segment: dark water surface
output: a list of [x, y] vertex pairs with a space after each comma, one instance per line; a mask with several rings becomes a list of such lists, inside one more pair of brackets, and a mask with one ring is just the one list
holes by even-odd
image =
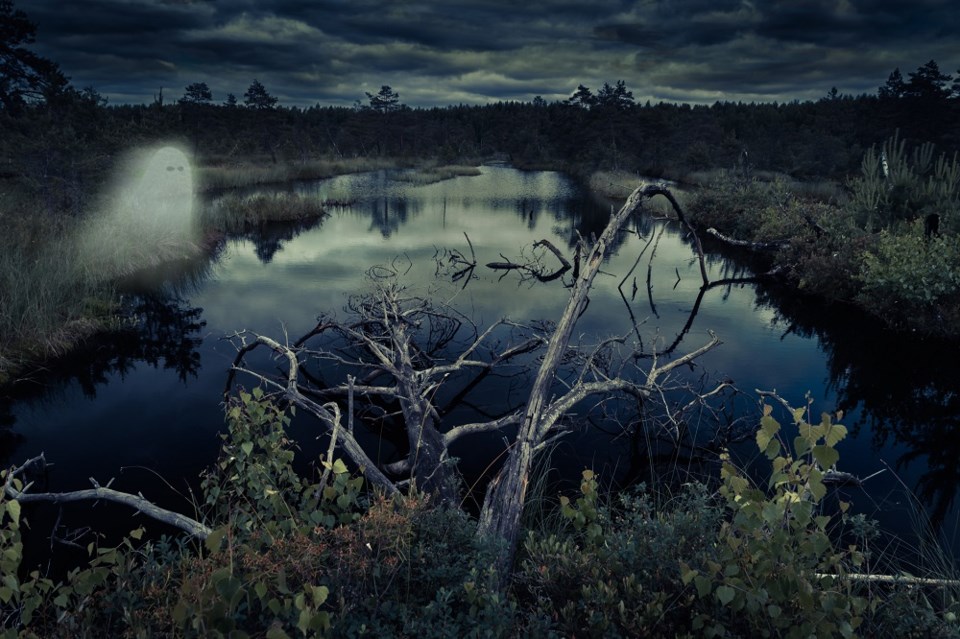
[[[314, 326], [317, 314], [336, 312], [341, 318], [348, 296], [370, 288], [363, 274], [374, 264], [393, 264], [415, 291], [449, 300], [481, 326], [505, 316], [518, 321], [559, 318], [568, 293], [563, 278], [544, 283], [485, 268], [485, 263], [529, 256], [533, 242], [547, 238], [571, 259], [578, 234], [587, 238], [602, 231], [611, 211], [561, 174], [485, 166], [482, 174], [419, 187], [397, 182], [383, 172], [344, 177], [293, 187], [323, 199], [353, 202], [317, 223], [300, 226], [272, 225], [224, 241], [209, 259], [195, 266], [192, 282], [152, 296], [133, 296], [143, 322], [137, 329], [91, 345], [0, 395], [0, 417], [10, 428], [0, 443], [0, 458], [9, 465], [43, 452], [56, 464], [41, 482], [49, 491], [87, 488], [87, 478], [118, 478], [113, 487], [136, 491], [171, 507], [190, 508], [182, 493], [216, 457], [222, 423], [221, 395], [235, 348], [224, 337], [242, 328], [292, 340]], [[631, 223], [597, 281], [588, 309], [575, 330], [588, 341], [612, 335], [639, 334], [647, 353], [676, 345], [675, 357], [706, 343], [710, 329], [724, 341], [689, 373], [690, 381], [732, 379], [744, 394], [733, 405], [744, 411], [755, 409], [754, 389], [775, 389], [796, 406], [810, 393], [816, 413], [843, 408], [851, 436], [840, 445], [840, 469], [863, 477], [890, 467], [867, 483], [867, 490], [847, 492], [858, 508], [903, 536], [911, 532], [903, 483], [916, 492], [953, 543], [960, 438], [955, 431], [960, 410], [957, 346], [908, 340], [886, 332], [847, 308], [828, 308], [786, 292], [749, 283], [715, 287], [702, 294], [698, 264], [677, 225], [648, 215]], [[608, 476], [643, 478], [649, 454], [639, 450], [636, 438], [589, 434], [572, 436], [556, 450], [557, 465], [572, 474], [587, 464], [606, 470]], [[489, 438], [458, 452], [466, 477], [479, 477], [500, 444]], [[480, 265], [470, 280], [451, 281], [452, 270], [437, 261], [451, 248], [470, 256], [467, 233]], [[708, 260], [710, 280], [750, 276], [750, 270], [716, 255]], [[315, 425], [300, 419], [294, 428], [308, 460], [320, 451]], [[645, 253], [620, 292], [618, 285], [645, 246]], [[541, 257], [548, 270], [556, 263], [548, 252]]]

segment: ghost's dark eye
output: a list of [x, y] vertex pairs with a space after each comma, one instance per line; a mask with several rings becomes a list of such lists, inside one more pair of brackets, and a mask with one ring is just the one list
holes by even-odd
[[182, 172], [184, 171], [184, 167], [182, 166], [180, 166], [176, 168], [178, 171]]
[[176, 169], [172, 166], [167, 166], [166, 169], [168, 171], [173, 171]]

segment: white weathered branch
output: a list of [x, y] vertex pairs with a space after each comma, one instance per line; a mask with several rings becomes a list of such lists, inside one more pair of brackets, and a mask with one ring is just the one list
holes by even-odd
[[732, 238], [724, 235], [714, 228], [708, 228], [706, 232], [714, 237], [727, 244], [756, 251], [779, 250], [790, 244], [790, 239], [777, 240], [765, 242], [754, 242]]
[[840, 575], [827, 573], [814, 573], [814, 577], [818, 579], [848, 580], [859, 582], [867, 582], [900, 585], [923, 586], [953, 587], [960, 586], [960, 580], [956, 579], [931, 578], [917, 577], [906, 575], [880, 575], [861, 573], [848, 573]]
[[153, 519], [173, 526], [199, 539], [205, 539], [211, 533], [211, 529], [202, 523], [179, 513], [162, 508], [146, 499], [141, 495], [135, 495], [102, 486], [93, 478], [89, 478], [94, 488], [76, 491], [35, 493], [27, 492], [29, 485], [22, 490], [15, 489], [12, 481], [13, 477], [35, 463], [41, 462], [45, 464], [45, 457], [42, 455], [32, 458], [16, 469], [12, 470], [4, 488], [6, 496], [21, 503], [46, 502], [58, 504], [81, 501], [98, 500], [108, 501], [128, 506]]
[[720, 344], [721, 342], [714, 332], [707, 330], [712, 339], [703, 346], [663, 366], [652, 366], [647, 377], [647, 386], [653, 386], [656, 382], [657, 378], [680, 366], [686, 365], [702, 355]]
[[461, 425], [450, 430], [443, 435], [444, 443], [447, 447], [460, 438], [467, 435], [497, 430], [520, 423], [520, 412], [517, 411], [498, 419], [480, 423], [473, 423]]

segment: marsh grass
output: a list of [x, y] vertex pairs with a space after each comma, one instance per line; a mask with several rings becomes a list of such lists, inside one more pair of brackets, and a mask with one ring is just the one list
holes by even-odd
[[613, 199], [626, 199], [641, 183], [639, 178], [636, 174], [625, 171], [599, 171], [592, 174], [589, 179], [589, 187], [592, 192], [601, 196]]
[[465, 165], [444, 165], [433, 167], [425, 167], [399, 173], [391, 177], [396, 181], [405, 182], [417, 185], [427, 185], [462, 176], [476, 176], [481, 175], [480, 167]]
[[120, 279], [159, 265], [196, 256], [201, 251], [191, 230], [174, 231], [160, 221], [130, 219], [121, 221], [111, 214], [92, 215], [81, 221], [65, 217], [37, 215], [32, 216], [22, 211], [0, 213], [0, 281], [0, 382], [9, 381], [14, 372], [28, 364], [62, 354], [92, 334], [115, 326], [119, 323], [120, 301], [117, 284]]
[[159, 220], [132, 219], [120, 221], [110, 214], [102, 217], [92, 217], [76, 235], [78, 279], [93, 283], [112, 282], [138, 272], [157, 267], [163, 264], [191, 258], [201, 252], [194, 229], [173, 229]]
[[296, 181], [320, 179], [351, 173], [396, 168], [402, 166], [398, 160], [387, 158], [364, 158], [318, 159], [299, 162], [247, 162], [232, 164], [214, 164], [196, 167], [196, 183], [198, 191], [218, 191], [251, 186], [286, 183]]
[[106, 325], [114, 309], [115, 294], [112, 286], [105, 282], [95, 282], [84, 276], [76, 244], [69, 238], [76, 226], [72, 221], [0, 213], [0, 227], [4, 228], [0, 241], [0, 358], [0, 383], [8, 381], [13, 372], [28, 362], [63, 353], [78, 342]]
[[281, 193], [262, 193], [250, 195], [242, 195], [230, 194], [216, 199], [206, 207], [201, 215], [201, 224], [205, 231], [219, 231], [227, 233], [240, 232], [253, 225], [269, 221], [298, 221], [325, 216], [324, 202], [313, 196], [287, 192]]
[[811, 181], [799, 180], [789, 175], [773, 171], [714, 169], [689, 172], [680, 181], [694, 187], [716, 188], [720, 185], [752, 183], [773, 185], [782, 190], [787, 190], [795, 196], [802, 199], [828, 203], [844, 202], [848, 197], [847, 192], [839, 182], [832, 180], [815, 180]]

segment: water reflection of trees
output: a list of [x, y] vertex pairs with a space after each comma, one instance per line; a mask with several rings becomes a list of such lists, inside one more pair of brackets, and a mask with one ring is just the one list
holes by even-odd
[[960, 370], [955, 364], [960, 357], [960, 346], [943, 341], [913, 339], [884, 330], [876, 321], [848, 308], [832, 308], [781, 289], [762, 288], [758, 290], [759, 303], [773, 308], [788, 327], [785, 332], [818, 339], [827, 358], [831, 389], [837, 393], [838, 407], [846, 411], [860, 409], [860, 418], [853, 428], [855, 432], [868, 425], [873, 446], [878, 449], [894, 444], [907, 447], [908, 451], [897, 461], [900, 469], [913, 462], [927, 462], [916, 487], [919, 495], [930, 508], [932, 521], [941, 523], [955, 499], [960, 480]]
[[283, 249], [285, 243], [292, 240], [302, 233], [321, 226], [323, 217], [314, 217], [292, 222], [288, 221], [268, 221], [260, 223], [240, 235], [254, 244], [255, 253], [258, 259], [264, 264], [269, 264], [277, 253]]
[[419, 206], [405, 198], [390, 198], [385, 197], [372, 200], [367, 203], [366, 207], [370, 215], [370, 231], [378, 230], [385, 239], [390, 237], [409, 221], [412, 215], [419, 212]]
[[201, 366], [201, 359], [198, 349], [202, 340], [201, 331], [205, 324], [201, 317], [202, 309], [190, 306], [184, 299], [170, 293], [159, 292], [148, 294], [134, 294], [125, 296], [126, 316], [125, 328], [91, 339], [66, 355], [46, 363], [43, 367], [28, 373], [16, 382], [0, 389], [0, 460], [7, 461], [21, 440], [13, 430], [16, 419], [13, 406], [58, 399], [65, 388], [75, 385], [90, 399], [96, 397], [98, 387], [106, 384], [113, 375], [124, 377], [139, 364], [175, 371], [181, 382], [197, 376]]

